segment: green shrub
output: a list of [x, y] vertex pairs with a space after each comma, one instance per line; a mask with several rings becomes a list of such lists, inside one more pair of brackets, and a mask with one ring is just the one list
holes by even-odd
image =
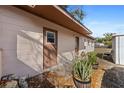
[[88, 59], [92, 64], [96, 64], [97, 62], [97, 56], [96, 52], [89, 52], [88, 54], [87, 52], [88, 58]]

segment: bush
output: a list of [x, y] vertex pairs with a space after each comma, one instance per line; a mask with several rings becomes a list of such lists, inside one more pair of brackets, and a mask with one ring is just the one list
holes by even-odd
[[87, 53], [88, 57], [88, 60], [93, 64], [97, 64], [97, 53], [95, 52], [89, 52]]

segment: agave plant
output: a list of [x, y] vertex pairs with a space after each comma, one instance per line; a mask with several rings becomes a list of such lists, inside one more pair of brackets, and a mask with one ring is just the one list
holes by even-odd
[[92, 71], [92, 65], [89, 60], [85, 58], [85, 59], [78, 58], [74, 60], [75, 62], [74, 66], [73, 67], [73, 73], [75, 78], [81, 81], [89, 81], [91, 77]]
[[96, 59], [97, 60], [96, 52], [90, 52], [88, 53], [87, 53], [89, 61], [93, 64], [96, 64], [97, 63]]

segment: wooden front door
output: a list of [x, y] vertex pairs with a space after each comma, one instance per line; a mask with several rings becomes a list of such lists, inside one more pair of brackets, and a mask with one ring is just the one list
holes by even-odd
[[53, 30], [45, 28], [44, 29], [44, 35], [43, 33], [44, 38], [43, 47], [44, 45], [43, 50], [43, 60], [44, 58], [43, 67], [45, 69], [51, 67], [57, 64], [57, 32]]
[[78, 56], [79, 52], [79, 37], [75, 37], [75, 52]]

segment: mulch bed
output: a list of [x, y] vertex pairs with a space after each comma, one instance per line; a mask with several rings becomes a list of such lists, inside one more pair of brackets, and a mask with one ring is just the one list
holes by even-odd
[[32, 88], [57, 88], [55, 87], [62, 88], [70, 88], [74, 87], [74, 84], [72, 79], [68, 79], [66, 80], [64, 76], [58, 76], [56, 73], [52, 72], [46, 72], [48, 73], [43, 73], [43, 76], [39, 76], [41, 75], [30, 78], [28, 78], [27, 81], [29, 86], [27, 87]]
[[6, 86], [7, 81], [3, 80], [5, 81], [0, 81], [0, 88], [2, 88]]
[[51, 83], [48, 79], [48, 72], [47, 72], [42, 75], [44, 76], [41, 75], [30, 78], [27, 79], [29, 89], [30, 88], [55, 88], [55, 86], [52, 81]]

